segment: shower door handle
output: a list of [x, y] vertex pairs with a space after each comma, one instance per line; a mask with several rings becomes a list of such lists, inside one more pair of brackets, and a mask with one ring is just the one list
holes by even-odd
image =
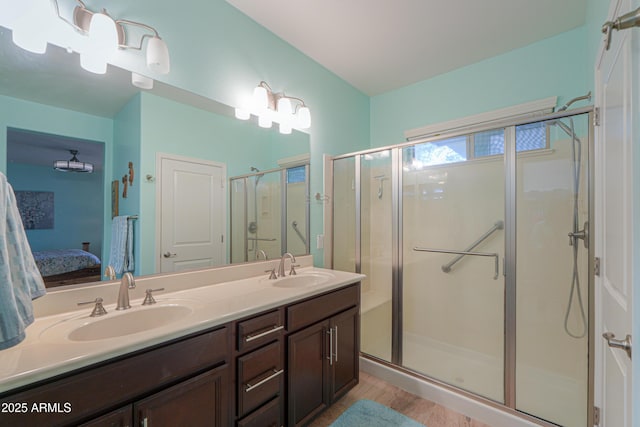
[[608, 346], [612, 348], [617, 348], [625, 350], [626, 353], [630, 360], [632, 357], [632, 350], [631, 335], [627, 334], [625, 340], [616, 339], [614, 333], [610, 332], [603, 333], [603, 337], [607, 342]]

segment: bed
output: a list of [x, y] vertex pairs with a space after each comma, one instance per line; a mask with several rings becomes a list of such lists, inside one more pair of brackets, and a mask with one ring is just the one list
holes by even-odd
[[46, 287], [53, 287], [86, 282], [101, 281], [101, 262], [99, 258], [93, 254], [87, 251], [79, 249], [57, 249], [55, 250], [37, 251], [33, 253], [36, 264], [44, 280]]

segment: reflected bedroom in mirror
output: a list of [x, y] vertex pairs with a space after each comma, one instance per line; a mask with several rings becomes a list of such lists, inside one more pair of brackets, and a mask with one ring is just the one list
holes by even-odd
[[[11, 31], [0, 26], [0, 110], [0, 151], [6, 155], [4, 164], [0, 163], [19, 200], [19, 207], [30, 245], [48, 286], [55, 290], [62, 286], [110, 279], [104, 276], [107, 265], [118, 263], [111, 258], [121, 256], [120, 235], [112, 228], [117, 218], [127, 218], [125, 261], [136, 276], [277, 258], [286, 251], [298, 255], [309, 253], [309, 135], [296, 130], [286, 135], [234, 118], [234, 109], [202, 96], [181, 90], [156, 81], [152, 90], [141, 90], [131, 84], [131, 72], [109, 65], [106, 75], [91, 74], [80, 68], [78, 55], [50, 44], [43, 56], [22, 50], [11, 42]], [[71, 171], [63, 165], [85, 165]]]

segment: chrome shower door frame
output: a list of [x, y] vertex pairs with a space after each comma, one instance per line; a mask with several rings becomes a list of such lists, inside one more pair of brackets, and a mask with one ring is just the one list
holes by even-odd
[[[594, 165], [593, 106], [566, 111], [515, 119], [507, 119], [479, 125], [471, 129], [466, 128], [389, 146], [329, 157], [332, 171], [334, 161], [350, 157], [355, 158], [355, 222], [356, 226], [355, 259], [356, 272], [360, 273], [362, 269], [362, 253], [360, 245], [362, 237], [361, 159], [364, 155], [387, 150], [391, 150], [392, 160], [392, 260], [392, 342], [391, 363], [369, 355], [363, 356], [403, 371], [491, 406], [496, 407], [523, 418], [548, 426], [555, 425], [516, 410], [516, 289], [517, 179], [516, 126], [579, 115], [588, 114], [588, 166], [586, 192], [588, 199], [589, 235], [593, 236], [593, 169]], [[504, 281], [504, 403], [496, 402], [406, 368], [402, 366], [403, 266], [403, 217], [402, 148], [414, 145], [496, 128], [505, 128], [504, 166], [505, 180], [505, 226], [503, 271]], [[593, 408], [594, 342], [594, 258], [593, 243], [587, 249], [588, 332], [588, 423], [593, 426], [593, 414], [589, 408]], [[335, 236], [331, 235], [331, 245], [335, 244]], [[332, 176], [331, 178], [331, 195], [333, 200]], [[331, 222], [336, 221], [331, 210]], [[326, 263], [333, 266], [333, 258]]]

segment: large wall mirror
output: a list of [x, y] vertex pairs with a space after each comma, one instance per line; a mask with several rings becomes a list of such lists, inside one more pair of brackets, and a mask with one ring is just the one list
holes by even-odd
[[[106, 75], [95, 75], [80, 69], [78, 56], [50, 44], [45, 55], [39, 55], [20, 50], [11, 42], [11, 31], [0, 27], [0, 166], [19, 197], [29, 241], [33, 250], [38, 252], [80, 250], [96, 256], [79, 278], [61, 282], [66, 284], [100, 280], [111, 255], [112, 215], [130, 217], [134, 228], [133, 255], [136, 276], [234, 262], [251, 262], [265, 255], [273, 259], [285, 251], [300, 254], [309, 253], [309, 136], [301, 132], [281, 136], [276, 129], [262, 129], [253, 123], [234, 120], [232, 108], [207, 98], [156, 82], [152, 90], [142, 92], [131, 84], [131, 72], [110, 66]], [[212, 165], [221, 178], [216, 198], [207, 205], [220, 216], [220, 229], [184, 228], [195, 220], [192, 214], [210, 194], [204, 192], [198, 172], [188, 172], [173, 177], [183, 185], [174, 189], [173, 202], [187, 208], [181, 217], [174, 221], [174, 229], [201, 240], [203, 235], [218, 243], [219, 254], [207, 264], [184, 262], [167, 267], [162, 263], [163, 254], [175, 255], [174, 249], [166, 249], [162, 240], [168, 209], [164, 204], [166, 175], [177, 169], [161, 166], [166, 158], [179, 163]], [[70, 160], [74, 154], [79, 161], [93, 164], [93, 173], [62, 172], [53, 169], [53, 161]]]

